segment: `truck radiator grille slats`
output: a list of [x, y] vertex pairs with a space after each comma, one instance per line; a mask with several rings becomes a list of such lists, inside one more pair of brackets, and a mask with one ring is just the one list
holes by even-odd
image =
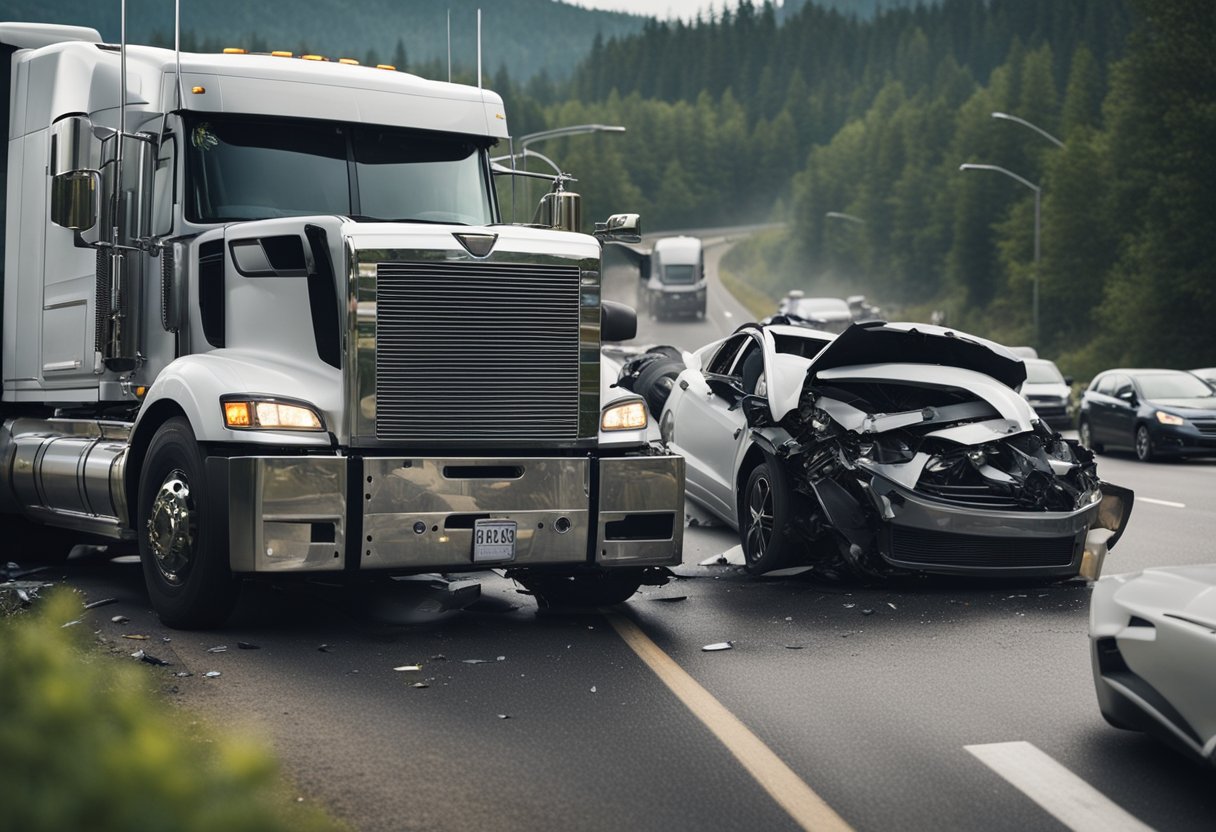
[[896, 526], [892, 529], [891, 558], [897, 562], [930, 566], [949, 566], [991, 568], [1045, 567], [1068, 567], [1073, 560], [1074, 538], [1070, 536], [1046, 538], [993, 537], [955, 534]]
[[577, 438], [579, 424], [580, 268], [576, 265], [445, 262], [379, 263], [377, 274], [376, 365], [376, 437], [396, 441], [427, 441], [459, 439], [502, 440], [571, 440]]

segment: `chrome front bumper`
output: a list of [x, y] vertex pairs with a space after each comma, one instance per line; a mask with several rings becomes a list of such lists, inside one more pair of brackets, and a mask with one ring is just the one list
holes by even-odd
[[516, 559], [500, 566], [514, 568], [600, 565], [606, 567], [678, 565], [683, 535], [684, 463], [677, 455], [598, 457], [469, 458], [427, 457], [241, 457], [208, 459], [208, 476], [214, 497], [227, 508], [231, 566], [234, 572], [315, 572], [380, 568], [403, 572], [459, 571], [486, 568], [472, 561], [473, 521], [483, 517], [517, 522]]

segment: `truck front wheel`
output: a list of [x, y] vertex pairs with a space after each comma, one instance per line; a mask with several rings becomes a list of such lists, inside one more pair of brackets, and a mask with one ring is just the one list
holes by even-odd
[[160, 427], [153, 438], [144, 461], [139, 482], [136, 529], [143, 572], [151, 602], [164, 624], [181, 629], [207, 628], [221, 625], [233, 609], [239, 587], [229, 568], [226, 546], [226, 528], [216, 528], [208, 501], [203, 454], [186, 419], [177, 416]]
[[642, 583], [643, 573], [641, 569], [614, 569], [596, 573], [571, 575], [536, 574], [515, 576], [517, 580], [536, 597], [538, 607], [543, 610], [558, 608], [589, 608], [612, 605], [623, 602], [632, 596]]

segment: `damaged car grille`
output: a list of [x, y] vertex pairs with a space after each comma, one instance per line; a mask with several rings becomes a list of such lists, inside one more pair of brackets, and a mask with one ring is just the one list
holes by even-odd
[[995, 569], [1068, 567], [1072, 563], [1076, 542], [1073, 537], [994, 537], [954, 534], [914, 528], [895, 526], [891, 533], [890, 556], [892, 561], [919, 566], [942, 566], [988, 568]]
[[486, 440], [574, 440], [579, 433], [580, 341], [580, 268], [576, 265], [448, 262], [394, 262], [379, 264], [376, 330], [376, 436], [381, 439], [408, 441], [460, 438]]

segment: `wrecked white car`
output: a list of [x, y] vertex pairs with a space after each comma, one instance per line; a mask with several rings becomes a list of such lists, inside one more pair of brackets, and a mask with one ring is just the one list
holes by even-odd
[[618, 383], [640, 394], [659, 417], [662, 440], [686, 459], [686, 495], [739, 531], [748, 570], [762, 573], [809, 560], [826, 571], [872, 577], [911, 572], [1059, 579], [1099, 576], [1107, 549], [1117, 541], [1131, 512], [1132, 492], [1099, 481], [1092, 453], [1045, 426], [1017, 390], [1026, 377], [1023, 362], [998, 344], [932, 325], [876, 323], [856, 324], [839, 335], [794, 326], [747, 324], [728, 337], [689, 354], [659, 347], [626, 363]]

